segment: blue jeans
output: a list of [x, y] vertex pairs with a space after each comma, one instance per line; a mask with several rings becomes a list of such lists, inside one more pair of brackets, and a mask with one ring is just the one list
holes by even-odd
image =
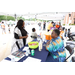
[[46, 60], [46, 62], [59, 62], [59, 59], [54, 59], [52, 55], [49, 55]]
[[54, 59], [52, 55], [49, 55], [46, 60], [46, 62], [64, 62], [65, 61], [65, 57], [61, 57]]

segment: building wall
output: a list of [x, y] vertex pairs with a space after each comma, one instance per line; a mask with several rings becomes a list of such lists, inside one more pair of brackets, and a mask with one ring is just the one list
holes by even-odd
[[71, 19], [71, 24], [73, 24], [73, 11], [72, 13], [71, 16], [72, 14]]
[[69, 24], [70, 22], [69, 21], [71, 20], [71, 24], [74, 24], [75, 12], [72, 12], [71, 15], [71, 17], [69, 17], [69, 14], [66, 15], [64, 19], [64, 24]]
[[72, 12], [72, 20], [71, 24], [74, 24], [75, 12]]
[[69, 22], [69, 13], [67, 16], [67, 25]]
[[67, 14], [64, 19], [64, 24], [68, 24], [69, 20], [69, 14]]

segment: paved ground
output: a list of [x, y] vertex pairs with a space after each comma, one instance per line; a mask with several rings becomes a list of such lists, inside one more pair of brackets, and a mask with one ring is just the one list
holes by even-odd
[[[9, 55], [11, 51], [11, 45], [13, 37], [14, 26], [12, 27], [11, 28], [11, 33], [8, 32], [8, 27], [6, 25], [6, 34], [2, 34], [2, 31], [0, 27], [0, 61]], [[32, 33], [32, 28], [36, 28], [36, 31], [39, 35], [39, 29], [38, 25], [29, 25], [25, 27], [25, 28], [29, 34], [30, 37], [31, 31]], [[29, 37], [28, 37], [27, 42], [30, 42], [32, 39]]]
[[[13, 36], [14, 27], [11, 27], [11, 33], [9, 35], [8, 28], [7, 26], [6, 29], [6, 34], [2, 34], [1, 32], [1, 28], [0, 31], [0, 61], [9, 55], [11, 51], [11, 44]], [[30, 36], [31, 32], [32, 32], [32, 28], [36, 28], [36, 31], [38, 35], [40, 31], [39, 32], [39, 28], [38, 25], [29, 25], [25, 27], [25, 28], [29, 34], [29, 36]], [[74, 32], [75, 30], [75, 26], [71, 26], [72, 27], [71, 31]], [[30, 37], [29, 38], [28, 36], [27, 42], [31, 41], [33, 39], [30, 39]], [[70, 26], [66, 26], [66, 28], [69, 28]], [[46, 30], [47, 32], [47, 28], [44, 32], [43, 30], [43, 34]]]

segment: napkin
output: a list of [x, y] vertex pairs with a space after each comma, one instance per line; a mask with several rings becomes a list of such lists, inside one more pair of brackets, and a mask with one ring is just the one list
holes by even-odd
[[30, 47], [25, 47], [24, 46], [23, 51], [27, 51], [29, 48]]
[[34, 57], [29, 57], [24, 61], [22, 62], [41, 62], [41, 59], [33, 58]]
[[27, 57], [30, 53], [29, 47], [24, 47], [23, 51], [26, 51], [26, 55]]

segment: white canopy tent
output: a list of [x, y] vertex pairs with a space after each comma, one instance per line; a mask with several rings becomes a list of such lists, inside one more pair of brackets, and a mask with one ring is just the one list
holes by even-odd
[[6, 15], [6, 13], [0, 12], [0, 15]]
[[66, 14], [71, 13], [69, 12], [46, 12], [42, 13], [38, 13], [32, 14], [30, 13], [22, 15], [26, 18], [35, 18], [36, 16], [37, 19], [46, 20], [63, 20]]
[[68, 12], [69, 13], [64, 12], [66, 13], [61, 13], [57, 12], [59, 13], [52, 13], [54, 14], [49, 13], [45, 14], [37, 15], [37, 19], [46, 20], [63, 20], [66, 14], [70, 13]]
[[[22, 16], [26, 19], [33, 18], [44, 20], [52, 20], [56, 21], [59, 20], [63, 20], [66, 14], [71, 13], [69, 12], [45, 12], [41, 13], [31, 13], [19, 15], [17, 14], [16, 14], [18, 18], [18, 16]], [[0, 12], [0, 15], [7, 15], [14, 16], [14, 14], [6, 13]]]

